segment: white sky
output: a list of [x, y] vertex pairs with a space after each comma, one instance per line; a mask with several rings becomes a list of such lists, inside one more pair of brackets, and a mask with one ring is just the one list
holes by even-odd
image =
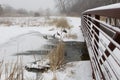
[[31, 10], [35, 11], [39, 9], [39, 8], [44, 9], [50, 8], [51, 10], [56, 9], [54, 7], [55, 5], [54, 0], [0, 0], [0, 4], [8, 4], [16, 9], [21, 8], [28, 9], [26, 10]]

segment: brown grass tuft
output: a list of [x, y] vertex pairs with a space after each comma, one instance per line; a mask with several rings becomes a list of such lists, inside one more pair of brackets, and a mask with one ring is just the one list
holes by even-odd
[[58, 43], [57, 47], [50, 52], [49, 55], [50, 62], [51, 70], [56, 71], [54, 70], [59, 69], [64, 62], [64, 44], [65, 43], [61, 42], [59, 43]]
[[3, 71], [2, 66], [4, 62], [3, 59], [0, 63], [0, 78], [1, 80], [1, 76]]
[[57, 77], [55, 75], [52, 80], [57, 80]]
[[4, 24], [6, 26], [11, 26], [12, 24], [13, 23], [9, 20], [3, 20], [5, 19], [1, 20], [0, 19], [0, 24]]
[[56, 24], [57, 27], [60, 28], [70, 28], [70, 26], [66, 19], [65, 18], [62, 18], [58, 19], [58, 20]]
[[56, 26], [58, 28], [64, 28], [62, 29], [67, 28], [69, 29], [71, 27], [65, 18], [56, 18], [52, 20], [51, 24]]
[[71, 38], [72, 39], [77, 39], [78, 36], [75, 34], [67, 34], [65, 37], [69, 39]]
[[23, 58], [19, 57], [18, 56], [17, 61], [16, 60], [14, 64], [14, 62], [3, 63], [5, 62], [0, 63], [0, 69], [3, 69], [2, 71], [0, 70], [0, 80], [1, 80], [1, 75], [3, 78], [2, 73], [5, 73], [4, 79], [7, 80], [24, 80], [23, 77], [23, 64], [22, 59]]

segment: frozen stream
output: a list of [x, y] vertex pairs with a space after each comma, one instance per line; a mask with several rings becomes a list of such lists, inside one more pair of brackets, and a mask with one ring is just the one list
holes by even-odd
[[[34, 62], [35, 60], [39, 60], [48, 54], [50, 50], [54, 48], [57, 45], [58, 39], [56, 39], [52, 36], [48, 36], [44, 35], [39, 32], [31, 31], [33, 32], [26, 33], [10, 39], [9, 41], [1, 45], [0, 46], [0, 51], [1, 55], [0, 57], [1, 61], [3, 58], [5, 62], [9, 62], [12, 61], [10, 62], [17, 60], [17, 56], [22, 56], [23, 65], [27, 64], [28, 63]], [[85, 42], [68, 41], [70, 42], [65, 42], [65, 56], [66, 62], [76, 61], [80, 61], [81, 60], [81, 56], [84, 52], [84, 48], [83, 50], [85, 44], [83, 43]], [[38, 74], [40, 73], [36, 74], [37, 77], [40, 77], [38, 76], [42, 73]]]
[[[55, 47], [58, 41], [57, 39], [56, 39], [52, 36], [48, 36], [44, 35], [39, 32], [32, 31], [27, 33], [26, 33], [10, 39], [9, 41], [5, 43], [0, 45], [0, 55], [1, 53], [0, 59], [4, 59], [5, 61], [12, 60], [16, 58], [16, 56], [22, 56], [23, 58], [24, 63], [26, 64], [28, 62], [33, 62], [35, 57], [38, 60], [43, 56], [47, 54], [51, 49]], [[76, 42], [68, 41], [70, 42], [65, 42], [66, 47], [65, 48], [65, 55], [67, 62], [70, 61], [76, 61], [81, 60], [80, 55], [81, 57], [82, 53], [84, 53], [83, 49], [84, 45], [84, 42]]]
[[[18, 36], [11, 39], [7, 42], [1, 45], [0, 46], [0, 55], [1, 53], [0, 59], [4, 59], [5, 61], [12, 60], [17, 56], [20, 55], [18, 56], [23, 56], [24, 63], [29, 62], [34, 60], [34, 57], [32, 56], [37, 55], [42, 55], [47, 53], [48, 52], [56, 45], [57, 41], [55, 38], [54, 40], [52, 36], [50, 36], [46, 38], [44, 37], [47, 35], [42, 35], [42, 34], [38, 32], [33, 32], [33, 31], [25, 34], [23, 34]], [[42, 56], [37, 56], [35, 57], [40, 59], [41, 57]]]

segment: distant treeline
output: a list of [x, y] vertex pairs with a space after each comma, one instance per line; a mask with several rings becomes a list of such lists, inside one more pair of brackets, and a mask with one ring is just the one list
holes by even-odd
[[79, 15], [84, 11], [88, 9], [94, 8], [97, 7], [106, 5], [120, 2], [120, 0], [55, 0], [57, 8], [59, 9], [62, 14], [73, 15]]
[[71, 16], [80, 16], [81, 13], [86, 10], [89, 9], [101, 6], [103, 6], [111, 4], [120, 2], [120, 0], [54, 0], [56, 4], [56, 7], [58, 10], [60, 12], [55, 14], [52, 13], [55, 11], [51, 11], [49, 8], [45, 10], [41, 9], [41, 8], [37, 11], [28, 11], [24, 9], [15, 9], [12, 7], [8, 5], [1, 5], [0, 3], [0, 16], [35, 16], [33, 17], [48, 15], [46, 16], [51, 15], [58, 15], [60, 14], [58, 13]]
[[8, 5], [1, 5], [0, 3], [0, 16], [3, 17], [27, 17], [32, 16], [37, 17], [42, 16], [46, 16], [50, 15], [50, 9], [43, 10], [41, 9], [42, 8], [38, 9], [38, 11], [29, 11], [23, 8], [19, 9], [16, 9]]

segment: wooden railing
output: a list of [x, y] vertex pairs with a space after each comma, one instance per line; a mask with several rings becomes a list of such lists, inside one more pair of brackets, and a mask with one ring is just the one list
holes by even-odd
[[93, 79], [98, 80], [120, 80], [120, 26], [120, 8], [112, 8], [110, 9], [96, 9], [85, 11], [82, 15], [82, 29], [81, 27], [87, 45], [91, 62], [92, 69], [93, 71], [92, 76], [93, 74]]

